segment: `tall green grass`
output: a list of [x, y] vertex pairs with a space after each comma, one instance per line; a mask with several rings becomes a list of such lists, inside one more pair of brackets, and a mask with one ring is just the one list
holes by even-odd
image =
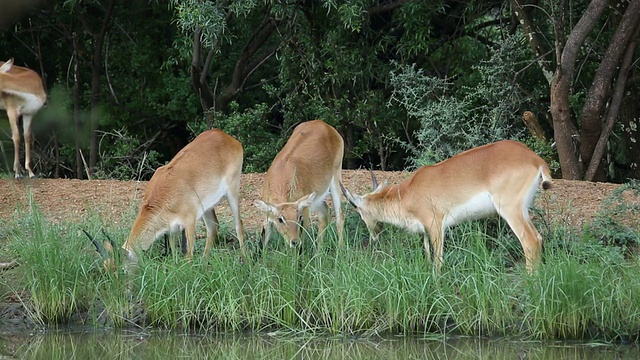
[[[442, 274], [438, 275], [422, 255], [420, 237], [388, 228], [380, 242], [363, 249], [361, 242], [366, 233], [361, 226], [348, 226], [346, 247], [339, 249], [334, 235], [330, 233], [319, 253], [307, 246], [302, 253], [286, 248], [280, 239], [274, 239], [260, 256], [252, 256], [243, 264], [238, 250], [220, 246], [206, 259], [201, 258], [202, 240], [192, 262], [188, 263], [179, 255], [160, 258], [153, 249], [142, 255], [139, 269], [134, 273], [107, 274], [102, 270], [101, 261], [80, 228], [99, 234], [100, 221], [94, 218], [85, 222], [59, 225], [46, 222], [36, 208], [32, 208], [2, 230], [9, 238], [4, 250], [19, 258], [22, 265], [13, 270], [15, 283], [8, 284], [23, 300], [35, 321], [47, 325], [79, 321], [115, 327], [139, 326], [206, 331], [262, 331], [296, 333], [363, 335], [440, 333], [469, 335], [510, 336], [539, 339], [596, 339], [640, 341], [640, 262], [637, 255], [628, 256], [621, 250], [559, 226], [552, 226], [545, 236], [544, 262], [534, 274], [526, 273], [521, 247], [504, 224], [498, 221], [473, 222], [456, 227], [446, 239], [445, 258]], [[129, 229], [106, 229], [121, 243]], [[254, 249], [257, 234], [250, 234]], [[349, 224], [359, 224], [351, 217]]]

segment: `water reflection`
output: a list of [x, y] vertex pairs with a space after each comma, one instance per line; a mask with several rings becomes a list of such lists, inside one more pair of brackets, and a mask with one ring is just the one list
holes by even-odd
[[383, 339], [326, 338], [263, 334], [257, 335], [195, 335], [137, 332], [115, 332], [78, 330], [52, 331], [41, 334], [4, 335], [0, 337], [0, 358], [34, 359], [145, 359], [207, 358], [216, 359], [440, 359], [588, 359], [637, 359], [640, 350], [637, 346], [585, 343], [518, 341], [499, 339], [456, 338], [450, 339], [429, 339], [410, 337], [395, 337]]

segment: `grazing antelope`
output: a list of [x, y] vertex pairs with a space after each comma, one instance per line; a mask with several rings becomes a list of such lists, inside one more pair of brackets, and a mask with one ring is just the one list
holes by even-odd
[[20, 131], [18, 125], [19, 118], [22, 116], [22, 121], [25, 144], [25, 168], [31, 178], [35, 177], [31, 167], [31, 150], [32, 142], [31, 124], [33, 116], [40, 110], [46, 101], [46, 94], [40, 76], [34, 71], [30, 69], [13, 65], [13, 58], [5, 62], [0, 61], [0, 108], [6, 110], [9, 120], [11, 128], [14, 147], [14, 161], [13, 170], [16, 178], [21, 178], [22, 174], [20, 162]]
[[436, 268], [439, 273], [443, 258], [443, 242], [446, 229], [467, 220], [483, 218], [497, 214], [505, 220], [518, 238], [523, 248], [528, 271], [532, 271], [540, 259], [541, 237], [530, 219], [528, 211], [538, 187], [549, 189], [553, 184], [546, 162], [523, 144], [515, 141], [504, 140], [465, 151], [435, 165], [421, 167], [400, 185], [378, 186], [373, 172], [374, 191], [363, 196], [353, 195], [341, 185], [344, 195], [360, 215], [369, 230], [371, 241], [376, 241], [379, 234], [378, 222], [389, 223], [413, 232], [422, 233], [426, 258], [431, 257], [429, 238], [434, 249]]
[[285, 145], [274, 159], [266, 175], [260, 198], [253, 204], [265, 214], [265, 220], [262, 231], [264, 249], [270, 239], [271, 223], [291, 247], [298, 246], [300, 226], [304, 229], [310, 220], [310, 212], [317, 212], [319, 216], [317, 247], [320, 248], [326, 227], [329, 221], [329, 210], [324, 198], [330, 193], [336, 218], [338, 236], [340, 246], [343, 241], [343, 219], [341, 215], [341, 196], [340, 192], [341, 172], [344, 149], [344, 143], [340, 134], [332, 127], [321, 120], [313, 120], [298, 125]]
[[246, 257], [244, 243], [244, 231], [239, 211], [240, 191], [240, 178], [243, 160], [243, 149], [241, 143], [217, 128], [202, 133], [180, 151], [168, 164], [157, 169], [145, 189], [142, 203], [128, 238], [122, 247], [126, 252], [129, 264], [134, 264], [138, 261], [136, 251], [147, 250], [158, 237], [166, 233], [185, 232], [187, 241], [186, 258], [191, 260], [195, 241], [196, 221], [202, 217], [206, 226], [207, 238], [203, 256], [208, 254], [218, 230], [218, 220], [213, 207], [220, 202], [222, 198], [226, 198], [234, 218], [236, 233], [239, 241], [243, 259]]

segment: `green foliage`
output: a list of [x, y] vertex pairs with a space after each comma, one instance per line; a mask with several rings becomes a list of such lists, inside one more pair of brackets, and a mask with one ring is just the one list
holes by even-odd
[[[236, 101], [230, 104], [231, 109], [230, 113], [226, 114], [220, 113], [216, 114], [213, 126], [221, 129], [241, 142], [243, 146], [244, 155], [243, 172], [266, 172], [276, 154], [284, 143], [283, 139], [277, 135], [264, 118], [270, 108], [265, 104], [258, 104], [251, 108], [241, 111]], [[203, 120], [199, 120], [190, 123], [190, 129], [195, 136], [206, 129], [206, 125]]]
[[[301, 19], [294, 35], [279, 53], [278, 84], [273, 87], [273, 93], [282, 105], [283, 129], [301, 121], [320, 118], [333, 125], [346, 137], [348, 135], [345, 159], [348, 166], [380, 164], [387, 167], [392, 158], [395, 166], [399, 163], [397, 139], [404, 134], [405, 117], [397, 107], [387, 106], [388, 93], [386, 86], [391, 68], [387, 51], [394, 43], [394, 38], [383, 33], [379, 36], [372, 32], [366, 17], [358, 11], [372, 6], [370, 1], [358, 1], [341, 4], [330, 2], [323, 3], [323, 8], [310, 8], [313, 18]], [[321, 23], [322, 27], [314, 26], [315, 22]], [[372, 157], [381, 159], [371, 161]]]
[[172, 0], [171, 3], [174, 7], [176, 12], [176, 19], [175, 21], [180, 29], [187, 34], [193, 34], [198, 27], [202, 33], [201, 37], [203, 42], [207, 47], [213, 47], [214, 44], [220, 42], [226, 31], [225, 13], [217, 1], [179, 0]]
[[127, 180], [134, 179], [140, 180], [149, 179], [158, 167], [164, 165], [159, 159], [159, 152], [152, 150], [148, 151], [144, 151], [140, 143], [140, 139], [129, 134], [125, 128], [119, 131], [106, 132], [101, 135], [100, 142], [100, 162], [95, 171], [95, 178]]
[[364, 15], [365, 13], [365, 6], [364, 1], [350, 1], [352, 2], [344, 3], [339, 5], [337, 10], [341, 21], [346, 29], [352, 31], [358, 32], [362, 30], [365, 19]]
[[[169, 5], [159, 2], [117, 2], [101, 54], [99, 98], [92, 99], [91, 61], [97, 33], [105, 10], [99, 3], [70, 0], [42, 8], [12, 26], [15, 35], [0, 40], [0, 46], [11, 50], [17, 64], [27, 65], [44, 74], [52, 108], [62, 103], [67, 114], [51, 122], [66, 128], [45, 125], [36, 136], [37, 170], [43, 175], [77, 176], [83, 164], [76, 164], [77, 147], [88, 155], [86, 120], [96, 99], [100, 102], [99, 131], [111, 133], [124, 131], [149, 151], [156, 151], [158, 163], [169, 160], [189, 139], [187, 124], [203, 117], [202, 105], [190, 82], [195, 31], [199, 31], [203, 46], [197, 56], [211, 61], [204, 75], [215, 96], [230, 89], [226, 86], [239, 79], [240, 85], [231, 95], [238, 108], [214, 109], [231, 117], [267, 104], [270, 109], [254, 119], [255, 125], [247, 118], [240, 121], [248, 139], [261, 139], [260, 131], [267, 130], [268, 136], [285, 138], [295, 123], [320, 117], [336, 127], [346, 138], [345, 168], [374, 167], [397, 169], [437, 161], [474, 146], [502, 138], [520, 138], [519, 114], [526, 109], [544, 115], [549, 110], [549, 83], [540, 69], [539, 61], [552, 62], [553, 51], [538, 59], [518, 26], [514, 32], [511, 9], [498, 2], [446, 2], [439, 0], [384, 2], [376, 0], [283, 2], [279, 1], [224, 1], [172, 0]], [[581, 60], [570, 95], [572, 113], [579, 114], [599, 62]], [[545, 3], [529, 12], [538, 32], [552, 45], [555, 36], [548, 14], [557, 13], [557, 4]], [[580, 57], [606, 52], [613, 26], [589, 34], [590, 47], [581, 50]], [[632, 164], [633, 154], [626, 154], [625, 146], [612, 146], [608, 150], [617, 163]], [[262, 44], [257, 26], [268, 18], [278, 29]], [[587, 3], [580, 2], [566, 11], [569, 19], [581, 18]], [[101, 163], [117, 165], [116, 158], [125, 153], [119, 144], [117, 150], [100, 149], [104, 156], [117, 156]], [[248, 170], [264, 168], [265, 153], [246, 160]], [[78, 104], [71, 102], [75, 75], [71, 59], [78, 60]], [[130, 176], [134, 172], [101, 168], [102, 175]], [[245, 73], [234, 70], [245, 61], [260, 66]], [[614, 134], [629, 141], [629, 135], [617, 126]], [[53, 93], [66, 89], [66, 100]], [[45, 116], [40, 123], [46, 123], [53, 117]], [[565, 30], [570, 33], [571, 19]]]
[[427, 24], [431, 24], [433, 16], [441, 16], [444, 12], [444, 5], [442, 1], [414, 1], [408, 3], [401, 8], [399, 15], [405, 25], [405, 34], [399, 42], [399, 49], [401, 53], [408, 57], [416, 56], [422, 54], [429, 53], [434, 44], [433, 27]]
[[415, 167], [443, 160], [465, 150], [515, 135], [513, 125], [518, 117], [518, 111], [523, 100], [517, 94], [516, 88], [509, 78], [517, 64], [518, 55], [517, 38], [510, 38], [494, 51], [490, 59], [482, 62], [472, 68], [473, 73], [467, 76], [480, 79], [472, 86], [467, 86], [456, 91], [452, 83], [447, 80], [428, 75], [421, 69], [414, 66], [398, 65], [392, 73], [391, 82], [394, 88], [390, 104], [400, 104], [410, 117], [417, 119], [421, 126], [415, 134], [415, 144], [407, 145], [412, 154], [411, 160]]
[[637, 215], [640, 211], [640, 204], [634, 201], [630, 201], [625, 195], [633, 195], [634, 198], [640, 195], [640, 183], [634, 180], [622, 185], [603, 201], [601, 210], [596, 215], [595, 219], [585, 227], [585, 233], [599, 243], [606, 246], [614, 246], [620, 248], [620, 251], [628, 256], [636, 254], [640, 245], [640, 222]]
[[[270, 146], [287, 138], [293, 125], [306, 120], [320, 118], [335, 126], [344, 135], [348, 146], [345, 161], [346, 168], [360, 166], [399, 169], [405, 166], [406, 153], [422, 146], [403, 148], [401, 144], [426, 142], [415, 138], [414, 131], [422, 125], [418, 117], [409, 116], [403, 104], [389, 100], [393, 90], [391, 79], [396, 69], [415, 64], [415, 70], [452, 80], [446, 86], [464, 105], [455, 111], [438, 110], [452, 115], [440, 121], [454, 121], [450, 127], [443, 123], [443, 128], [457, 128], [461, 119], [479, 118], [480, 122], [504, 115], [496, 100], [508, 98], [484, 85], [504, 76], [481, 75], [481, 68], [467, 71], [493, 51], [472, 35], [455, 37], [469, 26], [479, 26], [500, 15], [485, 12], [495, 5], [461, 4], [453, 6], [438, 0], [405, 2], [396, 7], [374, 0], [305, 2], [172, 0], [169, 5], [153, 2], [117, 3], [112, 24], [105, 40], [101, 73], [100, 119], [99, 130], [106, 134], [120, 134], [131, 140], [131, 145], [117, 144], [110, 150], [104, 142], [99, 154], [113, 159], [99, 159], [100, 176], [140, 176], [136, 164], [119, 165], [119, 160], [130, 155], [152, 154], [158, 164], [169, 160], [189, 140], [188, 124], [198, 122], [203, 115], [201, 106], [190, 82], [194, 32], [201, 30], [202, 58], [211, 55], [211, 65], [206, 76], [211, 88], [216, 95], [229, 84], [239, 57], [255, 37], [256, 26], [268, 15], [278, 24], [278, 30], [247, 61], [264, 62], [243, 83], [234, 99], [237, 103], [219, 114], [216, 126], [225, 127], [243, 142], [249, 155], [245, 160], [247, 170], [264, 169], [274, 151], [257, 149], [258, 141]], [[68, 125], [49, 142], [38, 137], [40, 145], [47, 147], [39, 163], [46, 177], [62, 169], [61, 176], [77, 176], [76, 146], [88, 155], [87, 135], [81, 128], [91, 107], [90, 55], [93, 49], [93, 38], [85, 27], [93, 28], [101, 19], [103, 9], [87, 10], [96, 4], [69, 0], [47, 9], [33, 24], [20, 24], [34, 33], [33, 44], [3, 39], [2, 45], [16, 50], [16, 54], [32, 54], [34, 48], [47, 55], [43, 62], [49, 90], [53, 82], [73, 93], [73, 78], [69, 58], [80, 59], [78, 114], [72, 114], [71, 95], [64, 101]], [[489, 26], [482, 34], [483, 39], [495, 44], [503, 43], [499, 26]], [[79, 34], [75, 51], [71, 34]], [[275, 51], [275, 56], [263, 57], [263, 51]], [[452, 110], [459, 101], [452, 101], [446, 107]], [[479, 94], [488, 98], [472, 96], [477, 86]], [[511, 48], [499, 55], [506, 59]], [[477, 106], [491, 100], [492, 106]], [[139, 146], [145, 147], [142, 152], [134, 151]], [[43, 162], [55, 158], [56, 164]], [[32, 65], [39, 61], [25, 61]], [[517, 57], [520, 51], [511, 51]]]
[[543, 159], [545, 160], [553, 174], [560, 172], [560, 166], [556, 149], [552, 141], [548, 140], [542, 140], [534, 138], [529, 136], [521, 140], [526, 145]]

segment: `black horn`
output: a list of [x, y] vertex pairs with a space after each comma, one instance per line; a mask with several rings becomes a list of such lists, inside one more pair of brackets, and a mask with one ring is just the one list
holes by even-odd
[[339, 183], [343, 194], [347, 199], [351, 205], [355, 208], [357, 208], [357, 206], [353, 200], [352, 196], [344, 186], [341, 181]]
[[89, 234], [86, 230], [82, 229], [81, 229], [84, 234], [89, 238], [96, 248], [96, 250], [99, 254], [101, 257], [106, 258], [108, 257], [106, 250], [102, 244]]
[[376, 190], [378, 187], [378, 182], [376, 177], [372, 169], [370, 169], [370, 172], [372, 180], [373, 186], [373, 190]]

